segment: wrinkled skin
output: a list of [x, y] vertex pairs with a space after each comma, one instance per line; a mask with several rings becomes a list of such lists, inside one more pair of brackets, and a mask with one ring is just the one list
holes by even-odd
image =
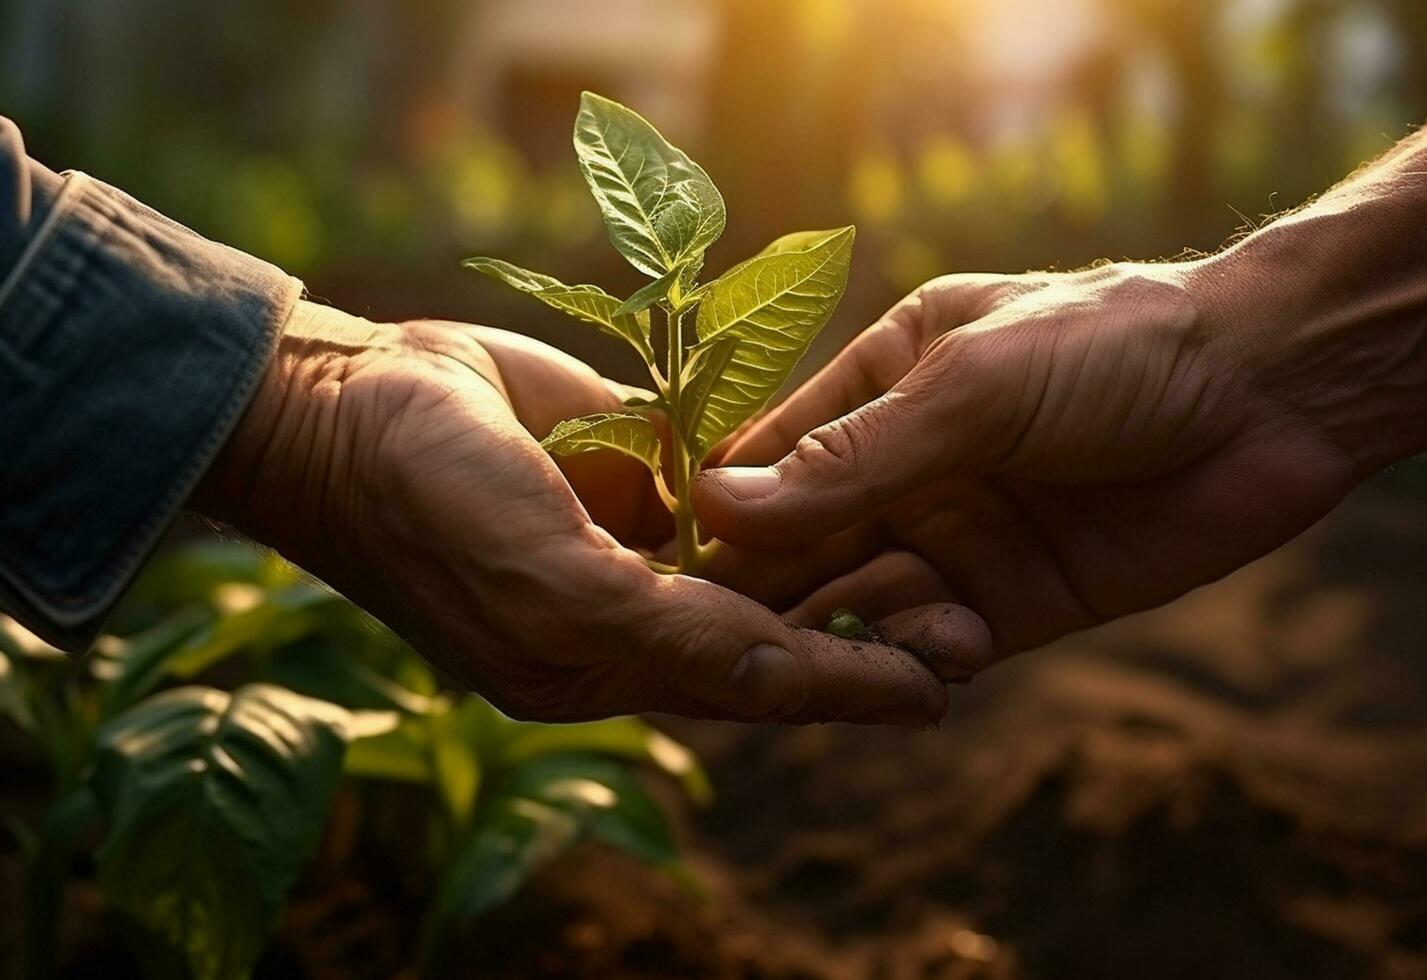
[[949, 277], [931, 282], [898, 305], [776, 410], [744, 431], [724, 459], [737, 468], [706, 471], [693, 488], [696, 512], [717, 537], [766, 554], [761, 564], [736, 551], [724, 557], [714, 575], [776, 606], [797, 603], [794, 619], [815, 624], [840, 605], [879, 619], [933, 603], [964, 602], [988, 622], [999, 656], [1034, 647], [1060, 635], [1164, 602], [1247, 563], [1303, 530], [1334, 506], [1361, 474], [1325, 425], [1296, 407], [1292, 372], [1265, 372], [1251, 333], [1227, 326], [1208, 292], [1196, 291], [1191, 266], [1112, 266], [1082, 273]]
[[[248, 412], [193, 504], [272, 545], [379, 617], [443, 670], [516, 717], [563, 722], [653, 709], [703, 717], [804, 722], [833, 720], [925, 726], [940, 718], [947, 702], [943, 683], [917, 656], [890, 646], [858, 643], [793, 628], [759, 604], [705, 580], [656, 574], [624, 543], [654, 543], [668, 534], [667, 517], [641, 464], [608, 453], [570, 459], [564, 473], [535, 442], [561, 418], [619, 407], [620, 389], [577, 361], [524, 337], [452, 323], [375, 324], [306, 303], [287, 327], [278, 354]], [[955, 676], [951, 663], [989, 655], [989, 638], [977, 618], [962, 608], [940, 608], [884, 625], [889, 641], [914, 643], [927, 664]]]

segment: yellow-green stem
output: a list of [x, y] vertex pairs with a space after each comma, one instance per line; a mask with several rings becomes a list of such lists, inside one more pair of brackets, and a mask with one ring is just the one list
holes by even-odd
[[677, 558], [678, 571], [692, 574], [696, 569], [700, 558], [697, 528], [690, 500], [690, 486], [698, 464], [690, 456], [683, 434], [684, 420], [681, 400], [684, 350], [682, 332], [683, 312], [667, 315], [668, 331], [668, 399], [671, 407], [672, 463], [674, 470], [674, 485]]

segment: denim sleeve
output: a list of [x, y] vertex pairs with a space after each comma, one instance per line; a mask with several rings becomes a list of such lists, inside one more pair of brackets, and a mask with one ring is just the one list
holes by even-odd
[[301, 290], [301, 284], [273, 266], [201, 237], [82, 173], [56, 174], [26, 156], [17, 127], [0, 116], [0, 609], [50, 643], [76, 653], [89, 647], [109, 611], [212, 461], [242, 414]]

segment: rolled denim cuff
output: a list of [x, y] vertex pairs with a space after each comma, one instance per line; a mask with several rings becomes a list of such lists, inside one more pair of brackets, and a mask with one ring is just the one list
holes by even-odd
[[29, 161], [36, 204], [32, 237], [0, 286], [0, 606], [42, 639], [74, 653], [88, 648], [109, 612], [218, 453], [247, 406], [302, 288], [301, 283], [266, 262], [203, 238], [84, 174], [57, 175]]

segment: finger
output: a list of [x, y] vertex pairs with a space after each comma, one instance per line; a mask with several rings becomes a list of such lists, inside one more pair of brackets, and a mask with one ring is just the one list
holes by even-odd
[[834, 359], [781, 403], [733, 438], [716, 454], [717, 465], [770, 465], [788, 453], [805, 434], [850, 412], [886, 393], [914, 367], [930, 343], [944, 333], [982, 316], [996, 290], [1006, 287], [1006, 277], [982, 275], [954, 275], [933, 280], [903, 299], [872, 326], [853, 339]]
[[837, 609], [848, 609], [865, 621], [874, 623], [884, 640], [914, 653], [944, 681], [963, 681], [993, 662], [993, 640], [989, 628], [977, 613], [955, 602], [955, 596], [935, 568], [913, 552], [888, 552], [820, 589], [787, 615], [791, 621], [817, 629], [826, 625]]
[[832, 581], [872, 561], [886, 546], [885, 535], [869, 522], [802, 547], [775, 551], [754, 551], [723, 543], [700, 568], [699, 575], [776, 610], [790, 608]]
[[964, 401], [963, 394], [944, 392], [930, 378], [917, 385], [890, 392], [849, 415], [814, 430], [800, 440], [792, 452], [773, 466], [717, 468], [700, 473], [692, 489], [693, 506], [702, 523], [719, 539], [754, 548], [791, 547], [839, 531], [873, 515], [878, 508], [955, 467], [968, 457], [971, 432], [960, 421], [947, 425]]
[[835, 610], [848, 609], [866, 622], [880, 621], [905, 610], [926, 604], [952, 601], [955, 597], [938, 571], [924, 559], [910, 551], [888, 551], [817, 589], [787, 614], [789, 621], [815, 628], [825, 627]]
[[636, 618], [623, 624], [610, 680], [628, 696], [623, 711], [667, 711], [704, 717], [797, 723], [840, 721], [924, 727], [939, 720], [946, 708], [946, 693], [940, 681], [911, 653], [886, 644], [852, 641], [786, 624], [766, 608], [707, 581], [681, 576], [658, 576], [651, 572], [634, 589], [626, 608]]
[[944, 682], [963, 683], [992, 664], [996, 658], [991, 632], [984, 620], [970, 608], [954, 603], [935, 603], [907, 610], [877, 621], [877, 627], [887, 642], [913, 653]]
[[787, 454], [806, 433], [852, 411], [885, 393], [912, 368], [921, 352], [914, 319], [895, 310], [855, 338], [835, 358], [732, 442], [718, 457], [719, 465], [770, 465]]

